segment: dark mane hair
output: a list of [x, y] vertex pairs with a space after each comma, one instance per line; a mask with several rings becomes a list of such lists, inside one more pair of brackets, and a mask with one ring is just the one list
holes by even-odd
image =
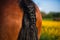
[[19, 33], [18, 40], [38, 40], [37, 35], [36, 20], [36, 16], [35, 9], [36, 11], [35, 6], [35, 5], [33, 1], [31, 0], [20, 0], [19, 6], [23, 9], [24, 14], [23, 18], [21, 31]]

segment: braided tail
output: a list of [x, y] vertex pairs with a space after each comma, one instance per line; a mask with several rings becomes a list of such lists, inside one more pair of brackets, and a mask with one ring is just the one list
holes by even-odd
[[37, 35], [36, 20], [35, 7], [35, 5], [33, 1], [31, 0], [21, 0], [20, 2], [20, 6], [21, 6], [24, 12], [24, 13], [23, 19], [22, 28], [19, 34], [18, 39], [19, 40], [38, 40]]

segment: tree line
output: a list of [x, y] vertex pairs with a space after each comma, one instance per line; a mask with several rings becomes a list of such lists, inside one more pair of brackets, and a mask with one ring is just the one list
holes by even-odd
[[42, 11], [41, 10], [42, 18], [45, 19], [50, 19], [60, 21], [60, 12], [52, 12], [46, 13]]

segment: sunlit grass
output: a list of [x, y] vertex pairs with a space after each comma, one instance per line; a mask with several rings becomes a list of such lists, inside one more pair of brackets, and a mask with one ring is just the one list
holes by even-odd
[[43, 20], [42, 22], [42, 26], [49, 27], [59, 27], [60, 25], [60, 21], [54, 21], [50, 20], [52, 21], [48, 20]]
[[43, 20], [42, 23], [42, 31], [40, 40], [60, 40], [60, 21], [56, 21], [48, 20]]

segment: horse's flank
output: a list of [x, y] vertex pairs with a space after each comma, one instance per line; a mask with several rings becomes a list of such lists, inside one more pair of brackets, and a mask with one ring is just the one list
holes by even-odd
[[[22, 10], [19, 6], [19, 4], [17, 0], [13, 1], [15, 0], [7, 1], [4, 2], [4, 0], [2, 1], [0, 0], [0, 40], [17, 40], [18, 36], [18, 34], [22, 26], [23, 11]], [[37, 6], [36, 9], [36, 16], [37, 20], [36, 25], [38, 29], [38, 39], [40, 36], [41, 24], [42, 21], [41, 18], [40, 12]]]
[[0, 4], [0, 40], [17, 40], [18, 34], [22, 26], [22, 20], [23, 14], [22, 10], [19, 6], [17, 2], [16, 3], [14, 2], [10, 4], [8, 1], [7, 3], [3, 5], [4, 4]]

